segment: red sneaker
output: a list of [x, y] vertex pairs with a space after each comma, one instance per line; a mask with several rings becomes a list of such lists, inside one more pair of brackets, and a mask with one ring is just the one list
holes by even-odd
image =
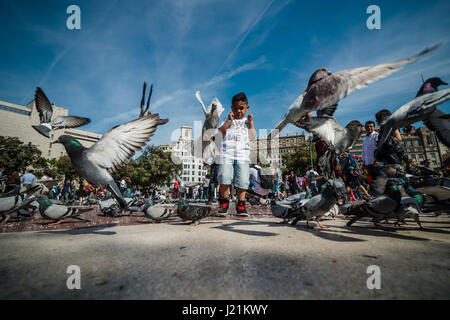
[[220, 198], [219, 201], [219, 213], [226, 213], [228, 211], [229, 203], [229, 199], [227, 198]]
[[236, 208], [237, 216], [242, 217], [248, 217], [248, 215], [245, 206], [245, 201], [237, 201], [236, 204]]

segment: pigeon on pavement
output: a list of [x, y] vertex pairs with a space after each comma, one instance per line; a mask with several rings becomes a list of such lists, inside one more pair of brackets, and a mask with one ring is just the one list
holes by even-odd
[[[73, 218], [89, 222], [89, 220], [80, 216], [80, 209], [52, 203], [45, 195], [38, 195], [37, 200], [39, 204], [39, 211], [42, 216], [47, 219], [56, 221], [52, 224], [57, 224], [61, 223], [63, 219], [69, 218]], [[85, 208], [84, 211], [92, 210], [92, 208]]]

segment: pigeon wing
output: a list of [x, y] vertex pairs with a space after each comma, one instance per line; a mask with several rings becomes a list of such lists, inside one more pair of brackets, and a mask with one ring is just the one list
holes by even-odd
[[450, 124], [449, 115], [438, 109], [436, 109], [430, 116], [427, 120], [424, 121], [425, 124], [430, 130], [435, 131], [440, 141], [444, 143], [448, 147], [450, 148]]
[[345, 133], [345, 129], [340, 125], [334, 117], [326, 116], [322, 116], [320, 117], [313, 117], [306, 121], [298, 121], [293, 124], [297, 126], [317, 135], [320, 139], [330, 147], [334, 147], [336, 144], [341, 133]]
[[36, 108], [39, 113], [41, 123], [48, 123], [51, 121], [52, 113], [53, 115], [53, 110], [52, 106], [47, 97], [41, 88], [37, 87], [36, 91], [35, 92], [35, 102]]
[[87, 124], [91, 121], [89, 118], [74, 116], [57, 116], [51, 123], [52, 128], [54, 129], [69, 128], [73, 128], [82, 126]]
[[338, 95], [337, 99], [339, 100], [345, 97], [353, 91], [367, 87], [367, 85], [380, 79], [388, 76], [393, 73], [402, 69], [404, 65], [412, 63], [419, 57], [436, 49], [442, 45], [438, 44], [430, 48], [427, 48], [421, 52], [409, 58], [395, 62], [382, 64], [373, 66], [369, 66], [350, 69], [337, 72], [331, 75], [330, 78], [334, 78], [336, 81], [343, 82], [344, 85], [338, 91]]
[[90, 148], [86, 150], [86, 157], [100, 166], [107, 169], [111, 173], [116, 171], [129, 162], [133, 155], [143, 147], [150, 140], [157, 128], [157, 126], [167, 123], [168, 119], [160, 119], [158, 114], [152, 114], [136, 119], [124, 124], [113, 127], [96, 143]]

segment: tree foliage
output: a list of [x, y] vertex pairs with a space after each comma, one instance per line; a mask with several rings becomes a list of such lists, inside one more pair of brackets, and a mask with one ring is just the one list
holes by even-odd
[[125, 166], [112, 175], [117, 181], [123, 177], [129, 176], [133, 185], [137, 185], [141, 187], [146, 187], [152, 185], [163, 185], [168, 184], [175, 173], [179, 173], [182, 167], [181, 164], [177, 165], [172, 162], [170, 152], [165, 152], [159, 148], [154, 146], [147, 146], [144, 150], [141, 156], [139, 156], [136, 160], [132, 160]]
[[311, 152], [312, 152], [313, 167], [316, 165], [316, 154], [314, 145], [311, 146], [311, 151], [310, 150], [310, 144], [311, 143], [307, 142], [298, 148], [296, 152], [292, 153], [288, 153], [282, 154], [282, 158], [283, 168], [282, 170], [283, 174], [289, 174], [292, 170], [298, 176], [304, 176], [308, 169], [311, 164]]
[[6, 175], [14, 171], [25, 172], [27, 167], [32, 167], [36, 169], [46, 168], [47, 164], [46, 159], [41, 156], [42, 152], [34, 145], [30, 143], [26, 144], [16, 137], [12, 137], [0, 136], [0, 167], [4, 167]]

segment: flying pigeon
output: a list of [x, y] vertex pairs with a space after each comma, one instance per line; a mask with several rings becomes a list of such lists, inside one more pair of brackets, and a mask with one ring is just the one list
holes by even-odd
[[356, 120], [351, 121], [344, 129], [334, 117], [325, 115], [318, 117], [312, 117], [304, 121], [297, 121], [293, 124], [304, 129], [314, 134], [326, 144], [328, 150], [318, 159], [319, 164], [319, 168], [324, 176], [327, 178], [331, 178], [333, 176], [335, 165], [334, 166], [335, 157], [350, 149], [359, 139], [364, 128], [360, 122]]
[[86, 179], [89, 183], [101, 186], [107, 187], [118, 201], [121, 208], [127, 207], [127, 203], [123, 198], [111, 174], [119, 169], [127, 163], [138, 150], [148, 142], [153, 135], [158, 125], [162, 125], [168, 122], [168, 119], [160, 119], [158, 114], [149, 114], [149, 115], [136, 119], [124, 124], [113, 127], [98, 141], [94, 145], [89, 148], [83, 147], [80, 142], [70, 135], [62, 135], [54, 142], [63, 144], [68, 154], [74, 168], [80, 176]]
[[387, 76], [402, 69], [404, 65], [412, 63], [419, 57], [438, 48], [442, 44], [439, 44], [424, 50], [418, 54], [406, 59], [395, 62], [377, 65], [344, 70], [334, 73], [329, 72], [326, 68], [317, 69], [312, 75], [306, 89], [294, 102], [289, 108], [281, 122], [276, 126], [275, 130], [268, 137], [270, 140], [272, 134], [277, 135], [288, 123], [292, 123], [300, 120], [306, 116], [312, 111], [316, 111], [319, 116], [324, 114], [332, 116], [337, 107], [338, 102], [349, 94], [356, 90], [364, 88], [369, 84]]
[[[52, 203], [45, 195], [38, 195], [37, 200], [39, 204], [39, 209], [40, 213], [44, 218], [56, 221], [51, 224], [57, 224], [61, 223], [63, 219], [69, 218], [73, 218], [89, 222], [89, 220], [80, 216], [80, 209]], [[93, 210], [90, 208], [86, 208], [84, 211]]]
[[207, 110], [200, 95], [200, 91], [196, 91], [195, 94], [203, 109], [205, 117], [205, 121], [202, 128], [202, 134], [203, 140], [202, 153], [214, 135], [216, 130], [218, 126], [220, 117], [224, 110], [224, 109], [217, 97], [214, 98], [208, 108]]
[[140, 118], [149, 114], [151, 114], [151, 112], [149, 110], [150, 103], [150, 99], [152, 94], [153, 84], [151, 85], [148, 98], [146, 107], [144, 107], [145, 105], [145, 100], [146, 86], [147, 86], [146, 82], [144, 82], [143, 89], [142, 98], [140, 106]]
[[427, 123], [443, 138], [442, 141], [449, 147], [450, 147], [448, 134], [450, 127], [448, 119], [448, 115], [443, 114], [443, 112], [438, 112], [434, 114], [437, 106], [450, 99], [450, 89], [439, 91], [422, 95], [409, 102], [398, 109], [392, 115], [387, 118], [382, 127], [378, 141], [378, 145], [375, 154], [377, 154], [381, 149], [383, 145], [391, 134], [393, 132], [398, 128], [407, 126], [419, 121], [424, 121], [426, 125]]
[[299, 215], [293, 220], [291, 224], [295, 225], [301, 218], [306, 217], [307, 228], [310, 228], [309, 224], [309, 220], [314, 218], [320, 228], [328, 228], [320, 224], [319, 219], [328, 212], [332, 209], [339, 199], [345, 196], [347, 191], [344, 184], [340, 178], [338, 179], [322, 179], [319, 183], [319, 188], [321, 189], [321, 193], [311, 198], [302, 200], [301, 203], [297, 209]]
[[448, 85], [448, 83], [446, 83], [439, 78], [438, 77], [434, 77], [429, 79], [428, 79], [423, 83], [418, 92], [416, 96], [416, 97], [420, 96], [424, 94], [430, 93], [438, 91], [438, 87], [441, 85]]
[[44, 92], [38, 86], [35, 93], [35, 100], [36, 108], [39, 113], [40, 119], [40, 125], [37, 126], [33, 125], [32, 127], [41, 134], [46, 137], [50, 138], [49, 134], [51, 130], [54, 130], [66, 128], [73, 128], [82, 126], [88, 124], [91, 119], [82, 117], [74, 116], [58, 116], [52, 120], [51, 120], [53, 113], [53, 108]]

